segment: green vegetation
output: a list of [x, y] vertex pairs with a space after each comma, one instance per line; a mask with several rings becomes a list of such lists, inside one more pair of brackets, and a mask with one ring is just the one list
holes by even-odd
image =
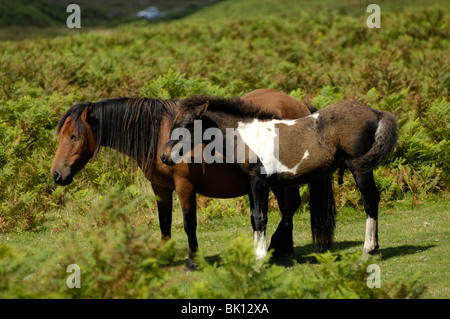
[[[263, 267], [261, 272], [274, 280], [263, 278], [257, 283], [250, 281], [244, 290], [230, 292], [230, 296], [295, 297], [338, 297], [385, 298], [426, 296], [448, 298], [450, 286], [444, 270], [448, 268], [450, 121], [449, 5], [417, 0], [405, 6], [401, 1], [380, 1], [382, 29], [368, 29], [365, 22], [367, 1], [346, 5], [334, 0], [313, 2], [288, 0], [281, 3], [267, 0], [239, 1], [229, 0], [207, 7], [179, 20], [159, 23], [135, 22], [108, 29], [62, 30], [36, 30], [36, 39], [0, 41], [0, 297], [74, 297], [83, 298], [142, 297], [203, 297], [215, 288], [204, 281], [219, 285], [235, 271], [229, 261], [242, 263], [241, 271], [252, 272], [253, 267]], [[108, 164], [108, 152], [103, 153], [76, 176], [73, 184], [64, 188], [53, 184], [49, 172], [56, 145], [54, 129], [61, 115], [75, 101], [94, 101], [115, 96], [143, 96], [177, 99], [197, 92], [225, 96], [237, 96], [262, 87], [279, 89], [321, 108], [340, 99], [355, 99], [375, 108], [392, 112], [399, 119], [400, 133], [398, 145], [390, 159], [375, 171], [376, 182], [382, 194], [380, 224], [381, 252], [371, 261], [381, 265], [383, 280], [390, 288], [374, 291], [353, 284], [364, 276], [364, 262], [357, 266], [355, 254], [360, 251], [364, 234], [364, 221], [360, 196], [349, 173], [344, 178], [344, 184], [336, 187], [336, 200], [340, 214], [333, 254], [341, 257], [336, 263], [331, 255], [319, 256], [323, 263], [315, 264], [308, 220], [308, 188], [301, 187], [303, 203], [294, 230], [296, 247], [293, 259], [281, 265], [255, 265], [243, 243], [242, 250], [236, 250], [230, 234], [251, 234], [247, 198], [223, 201], [199, 198], [199, 241], [203, 255], [203, 269], [187, 279], [182, 270], [187, 247], [178, 204], [174, 206], [174, 240], [166, 245], [160, 244], [155, 201], [147, 196], [153, 192], [141, 172], [133, 172], [128, 164], [117, 166]], [[67, 290], [65, 266], [57, 269], [56, 264], [66, 265], [81, 262], [85, 291]], [[275, 200], [271, 198], [269, 237], [279, 220]], [[335, 272], [342, 272], [343, 290], [335, 290], [328, 281]], [[44, 9], [33, 6], [19, 11], [32, 14], [38, 20]], [[305, 271], [313, 275], [305, 282], [312, 288], [300, 287], [294, 277], [305, 278]], [[283, 273], [290, 279], [281, 284], [278, 276]], [[415, 281], [407, 281], [419, 271], [422, 275]], [[39, 285], [31, 285], [38, 278], [43, 278]], [[423, 295], [422, 285], [429, 287]]]
[[222, 261], [213, 265], [204, 260], [200, 261], [203, 267], [201, 279], [193, 284], [193, 296], [200, 298], [233, 298], [240, 299], [253, 298], [295, 298], [299, 299], [314, 298], [336, 298], [340, 299], [357, 298], [371, 299], [376, 298], [419, 298], [426, 288], [418, 282], [417, 278], [399, 283], [384, 284], [383, 289], [371, 289], [366, 283], [368, 276], [367, 268], [370, 263], [368, 259], [362, 261], [360, 253], [343, 255], [341, 259], [336, 261], [339, 257], [330, 253], [312, 255], [321, 264], [317, 267], [312, 267], [308, 264], [297, 272], [286, 275], [284, 268], [276, 265], [270, 265], [265, 261], [256, 261], [253, 248], [247, 237], [243, 237], [233, 240], [231, 246], [221, 255]]
[[[197, 260], [200, 268], [197, 272], [187, 275], [183, 270], [187, 247], [184, 238], [181, 215], [175, 216], [174, 239], [161, 244], [156, 235], [148, 232], [148, 225], [137, 219], [133, 212], [148, 199], [143, 196], [130, 197], [122, 195], [134, 192], [129, 189], [119, 187], [114, 189], [105, 197], [92, 205], [88, 216], [79, 219], [78, 230], [63, 229], [75, 225], [55, 216], [53, 229], [33, 234], [24, 234], [7, 239], [8, 244], [0, 245], [0, 297], [5, 298], [418, 298], [430, 292], [439, 296], [445, 296], [445, 282], [435, 282], [431, 285], [424, 285], [423, 280], [446, 265], [445, 256], [426, 264], [427, 259], [434, 258], [445, 251], [446, 244], [434, 240], [449, 241], [446, 229], [437, 223], [444, 215], [442, 208], [438, 208], [439, 216], [433, 216], [422, 208], [414, 214], [403, 212], [382, 214], [381, 222], [382, 230], [386, 231], [386, 226], [395, 222], [397, 231], [399, 222], [405, 219], [405, 214], [412, 215], [410, 223], [417, 235], [404, 247], [405, 230], [392, 234], [383, 235], [383, 242], [389, 242], [392, 246], [381, 250], [378, 256], [361, 256], [360, 248], [364, 227], [351, 231], [358, 222], [363, 226], [363, 219], [356, 210], [346, 210], [339, 225], [341, 241], [337, 244], [339, 253], [314, 254], [311, 250], [306, 213], [295, 217], [295, 224], [297, 245], [292, 259], [280, 260], [277, 264], [269, 261], [270, 255], [263, 260], [256, 261], [250, 235], [231, 236], [230, 232], [242, 232], [242, 219], [247, 220], [249, 214], [238, 212], [211, 219], [204, 213], [200, 212], [200, 240], [205, 243]], [[67, 289], [66, 282], [70, 274], [65, 270], [69, 264], [79, 264], [81, 272], [81, 289]], [[370, 264], [380, 265], [380, 288], [369, 288], [366, 283], [370, 273], [367, 269]], [[411, 269], [407, 259], [418, 258], [417, 262], [429, 265], [421, 270], [415, 268]], [[275, 229], [276, 212], [272, 209], [269, 228]], [[221, 205], [235, 205], [232, 200], [221, 200]], [[429, 235], [432, 230], [433, 240], [427, 242], [424, 237]], [[428, 220], [427, 224], [420, 225], [424, 217]], [[437, 249], [437, 254], [429, 253], [430, 249]], [[31, 240], [38, 245], [29, 246]]]

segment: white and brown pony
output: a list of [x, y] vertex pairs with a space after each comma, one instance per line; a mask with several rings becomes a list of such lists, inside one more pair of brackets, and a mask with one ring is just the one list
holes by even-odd
[[[186, 129], [191, 141], [187, 141], [193, 151], [195, 140], [199, 141], [198, 135], [215, 135], [215, 139], [224, 139], [214, 146], [227, 145], [215, 153], [221, 152], [222, 162], [233, 165], [249, 180], [248, 189], [250, 197], [255, 244], [257, 256], [262, 257], [266, 254], [266, 230], [269, 188], [319, 182], [328, 178], [337, 168], [348, 167], [351, 171], [361, 192], [366, 214], [366, 232], [363, 252], [372, 254], [378, 247], [378, 205], [380, 197], [373, 176], [373, 169], [388, 157], [393, 150], [397, 140], [398, 125], [394, 116], [387, 112], [375, 110], [357, 102], [347, 101], [338, 102], [308, 116], [294, 120], [283, 119], [253, 106], [240, 99], [226, 99], [207, 96], [196, 96], [176, 102], [180, 112], [173, 122], [171, 130], [171, 138], [163, 149], [162, 160], [168, 165], [174, 165], [175, 146], [185, 143], [182, 138], [174, 139], [174, 132]], [[190, 157], [178, 156], [180, 161]], [[222, 182], [227, 183], [226, 176]]]

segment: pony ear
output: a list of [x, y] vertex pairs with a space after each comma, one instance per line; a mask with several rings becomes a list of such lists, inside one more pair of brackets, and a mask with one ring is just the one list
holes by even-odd
[[204, 115], [208, 107], [209, 103], [209, 101], [206, 101], [206, 103], [200, 106], [199, 107], [198, 112], [197, 110], [196, 116], [200, 118]]
[[90, 115], [89, 106], [87, 107], [83, 110], [81, 114], [81, 119], [82, 117], [83, 121], [87, 122]]
[[81, 116], [84, 121], [89, 124], [94, 124], [96, 121], [92, 113], [92, 109], [91, 105], [89, 105], [82, 111]]

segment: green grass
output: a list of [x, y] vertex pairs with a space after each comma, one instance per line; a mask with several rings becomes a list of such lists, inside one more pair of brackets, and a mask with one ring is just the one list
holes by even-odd
[[[427, 287], [424, 298], [450, 298], [448, 274], [449, 261], [448, 256], [450, 219], [448, 215], [450, 201], [446, 198], [430, 198], [424, 198], [424, 202], [413, 207], [411, 199], [382, 206], [380, 210], [379, 225], [380, 248], [370, 261], [381, 267], [381, 283], [390, 283], [400, 280], [410, 279], [419, 273], [419, 282]], [[66, 247], [68, 238], [72, 239], [83, 252], [92, 251], [92, 238], [88, 235], [93, 228], [100, 228], [111, 241], [116, 237], [114, 227], [110, 225], [98, 226], [98, 218], [89, 214], [81, 215], [74, 210], [67, 209], [49, 216], [46, 229], [37, 233], [28, 232], [4, 234], [0, 236], [0, 244], [12, 245], [20, 251], [28, 251], [35, 255], [37, 247], [45, 250], [51, 255], [56, 255], [62, 251], [71, 252], [70, 248]], [[198, 238], [200, 246], [200, 253], [210, 263], [218, 262], [225, 250], [236, 237], [243, 234], [251, 243], [252, 233], [248, 208], [245, 203], [243, 198], [222, 200], [215, 199], [206, 206], [198, 209]], [[183, 227], [179, 202], [175, 200], [173, 228], [173, 239], [176, 247], [174, 257], [162, 270], [170, 277], [170, 293], [164, 296], [171, 298], [179, 296], [191, 298], [192, 283], [202, 278], [202, 272], [185, 273], [185, 263], [188, 252], [187, 240]], [[292, 258], [273, 261], [283, 268], [286, 274], [298, 275], [310, 266], [313, 270], [318, 267], [312, 254], [317, 250], [312, 246], [308, 211], [306, 206], [302, 206], [303, 212], [297, 212], [294, 218], [294, 238], [295, 246]], [[335, 245], [331, 252], [340, 256], [361, 252], [363, 244], [365, 228], [365, 215], [363, 211], [351, 208], [344, 208], [339, 211]], [[142, 234], [149, 233], [150, 242], [159, 240], [159, 227], [155, 210], [145, 216], [130, 213], [131, 224]], [[280, 219], [278, 212], [273, 209], [269, 212], [268, 239], [273, 233]], [[212, 206], [224, 213], [214, 215], [206, 208]], [[151, 220], [148, 224], [143, 220]]]
[[[421, 282], [426, 284], [429, 289], [424, 297], [431, 298], [450, 298], [450, 281], [448, 277], [449, 261], [448, 257], [450, 240], [450, 235], [448, 231], [450, 224], [450, 218], [448, 214], [450, 201], [444, 199], [435, 204], [432, 198], [429, 201], [414, 208], [408, 207], [402, 203], [397, 203], [391, 208], [381, 208], [379, 222], [380, 249], [374, 257], [374, 262], [381, 267], [382, 275], [382, 280], [391, 281], [401, 278], [410, 278], [419, 271], [421, 275]], [[200, 224], [199, 239], [204, 254], [213, 260], [218, 257], [216, 252], [221, 251], [220, 246], [229, 241], [237, 234], [248, 234], [250, 241], [252, 233], [248, 215], [243, 214], [235, 217], [225, 217], [219, 220]], [[332, 252], [339, 254], [354, 253], [362, 251], [365, 232], [365, 214], [362, 210], [347, 209], [339, 213], [336, 231], [336, 242]], [[315, 252], [311, 244], [311, 233], [308, 213], [296, 213], [294, 220], [294, 237], [295, 247], [292, 260], [281, 262], [286, 267], [286, 271], [294, 273], [301, 267], [317, 267], [306, 262], [314, 262], [311, 253]], [[268, 236], [272, 235], [279, 220], [278, 213], [273, 211], [269, 216]], [[176, 234], [177, 242], [184, 240], [183, 233], [180, 229]]]
[[[380, 250], [377, 252], [375, 262], [381, 267], [384, 280], [393, 280], [400, 276], [411, 277], [417, 272], [421, 273], [422, 281], [428, 285], [429, 290], [426, 296], [432, 298], [450, 298], [450, 282], [446, 273], [449, 268], [448, 251], [450, 236], [448, 232], [450, 221], [448, 213], [449, 209], [449, 201], [445, 200], [435, 203], [433, 199], [414, 208], [407, 207], [403, 204], [396, 205], [392, 208], [381, 210], [379, 221]], [[364, 218], [361, 213], [340, 214], [336, 238], [345, 238], [342, 245], [344, 249], [340, 249], [339, 240], [336, 248], [343, 252], [351, 252], [360, 249], [364, 234]], [[360, 243], [354, 246], [353, 243]]]

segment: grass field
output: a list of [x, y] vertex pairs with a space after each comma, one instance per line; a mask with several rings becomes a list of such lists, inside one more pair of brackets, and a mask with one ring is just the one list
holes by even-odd
[[[380, 213], [380, 250], [373, 258], [371, 263], [375, 263], [380, 266], [382, 273], [382, 282], [388, 283], [403, 278], [410, 278], [419, 273], [421, 283], [426, 283], [428, 289], [423, 298], [446, 298], [450, 297], [449, 281], [447, 277], [449, 267], [448, 252], [450, 241], [450, 235], [448, 231], [450, 225], [449, 214], [449, 201], [441, 199], [438, 204], [431, 202], [422, 204], [413, 209], [402, 203], [397, 203], [391, 208], [383, 208]], [[203, 252], [212, 262], [222, 252], [226, 243], [231, 241], [236, 234], [246, 234], [250, 241], [252, 236], [251, 226], [249, 222], [249, 217], [245, 214], [237, 217], [227, 216], [218, 220], [210, 221], [200, 214], [200, 219], [205, 218], [204, 222], [200, 223], [199, 240], [202, 245]], [[332, 251], [335, 254], [341, 254], [360, 253], [364, 242], [365, 226], [365, 215], [363, 211], [348, 208], [339, 214], [336, 236], [336, 243]], [[298, 213], [294, 219], [294, 237], [295, 247], [292, 259], [277, 262], [286, 267], [286, 271], [295, 275], [301, 267], [318, 267], [318, 265], [307, 265], [308, 261], [314, 263], [315, 259], [310, 255], [316, 251], [311, 244], [311, 233], [308, 213]], [[181, 245], [184, 252], [177, 261], [182, 264], [187, 253], [187, 246], [181, 220], [176, 233], [177, 245]], [[274, 232], [280, 219], [277, 212], [273, 211], [269, 216], [268, 236]], [[182, 276], [180, 267], [174, 271]]]
[[[74, 30], [49, 22], [44, 29], [22, 24], [0, 28], [0, 298], [202, 298], [212, 296], [235, 277], [248, 285], [216, 297], [307, 298], [449, 298], [449, 254], [450, 114], [449, 3], [420, 0], [410, 1], [407, 6], [401, 1], [379, 1], [382, 12], [381, 29], [369, 29], [366, 25], [368, 1], [345, 2], [334, 0], [308, 1], [228, 0], [200, 9], [180, 19], [154, 22], [136, 21], [115, 26], [108, 24]], [[108, 163], [108, 153], [102, 153], [76, 176], [74, 183], [66, 187], [55, 186], [49, 173], [57, 141], [53, 133], [60, 117], [75, 101], [91, 101], [120, 96], [143, 96], [163, 98], [178, 98], [198, 93], [237, 97], [260, 87], [275, 88], [320, 108], [343, 99], [358, 100], [373, 108], [389, 111], [399, 119], [399, 143], [388, 161], [375, 170], [375, 180], [382, 196], [380, 210], [380, 251], [368, 260], [360, 260], [365, 230], [365, 218], [359, 194], [349, 173], [341, 186], [335, 184], [335, 197], [339, 212], [334, 255], [314, 256], [315, 249], [311, 244], [307, 187], [301, 187], [303, 204], [295, 216], [294, 233], [295, 250], [292, 258], [258, 265], [245, 246], [252, 241], [248, 198], [222, 200], [198, 198], [198, 235], [201, 252], [208, 264], [199, 259], [200, 271], [185, 275], [184, 266], [188, 251], [179, 204], [175, 196], [172, 243], [161, 244], [156, 206], [150, 185], [139, 172], [134, 172], [127, 163], [118, 167]], [[65, 266], [72, 263], [81, 264], [83, 290], [67, 289]], [[381, 290], [367, 290], [365, 265], [375, 263], [381, 267]], [[268, 232], [269, 239], [279, 220], [276, 202], [271, 198]], [[31, 5], [30, 12], [40, 9]]]
[[[426, 287], [423, 298], [446, 298], [450, 296], [448, 277], [448, 249], [450, 242], [449, 228], [450, 222], [448, 213], [450, 201], [444, 198], [430, 198], [412, 208], [410, 199], [393, 203], [381, 207], [379, 221], [380, 250], [370, 258], [370, 264], [377, 264], [381, 270], [381, 285], [384, 287], [417, 277], [420, 284]], [[69, 210], [49, 216], [44, 230], [37, 232], [7, 233], [0, 236], [0, 243], [15, 247], [18, 251], [28, 252], [30, 256], [38, 255], [38, 250], [44, 250], [53, 255], [77, 255], [78, 248], [85, 253], [93, 250], [93, 242], [99, 239], [97, 233], [99, 226], [106, 236], [101, 238], [113, 241], [116, 235], [115, 228], [109, 224], [104, 225], [97, 219], [89, 215], [81, 216], [74, 210]], [[207, 262], [212, 263], [220, 261], [222, 255], [236, 237], [243, 235], [249, 243], [253, 240], [248, 209], [239, 210], [237, 203], [244, 200], [223, 200], [215, 199], [199, 210], [198, 238], [200, 245], [200, 255], [206, 258]], [[173, 238], [175, 249], [171, 259], [162, 269], [170, 277], [164, 291], [158, 295], [168, 298], [198, 298], [192, 291], [193, 283], [201, 279], [204, 274], [202, 270], [192, 273], [185, 273], [185, 264], [188, 248], [179, 206], [175, 199], [175, 210], [173, 228]], [[294, 253], [292, 257], [270, 262], [281, 266], [286, 275], [300, 276], [303, 272], [320, 267], [313, 255], [317, 251], [311, 243], [309, 215], [305, 207], [303, 212], [298, 212], [294, 218]], [[365, 227], [365, 215], [363, 211], [352, 208], [345, 208], [339, 212], [335, 245], [331, 251], [334, 255], [341, 256], [361, 253], [364, 239]], [[159, 241], [159, 227], [155, 213], [146, 215], [130, 214], [130, 223], [141, 236], [149, 236], [149, 243]], [[268, 237], [273, 233], [280, 219], [278, 211], [272, 208], [269, 213]], [[58, 277], [56, 272], [49, 276], [58, 278], [60, 287], [64, 287], [68, 274]], [[39, 291], [44, 297], [52, 296], [52, 291]], [[82, 270], [86, 267], [82, 259], [78, 261]], [[38, 273], [47, 269], [34, 269]]]

